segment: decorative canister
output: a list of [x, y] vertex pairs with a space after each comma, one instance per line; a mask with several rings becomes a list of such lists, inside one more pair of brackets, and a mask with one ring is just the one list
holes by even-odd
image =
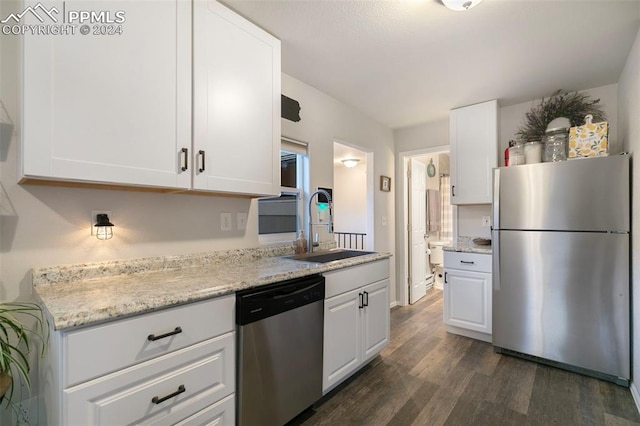
[[544, 149], [542, 158], [544, 162], [551, 162], [566, 161], [567, 159], [568, 128], [556, 128], [548, 130], [543, 138]]
[[524, 147], [522, 143], [518, 141], [516, 141], [513, 146], [509, 147], [509, 166], [513, 166], [525, 164], [525, 154]]
[[530, 141], [525, 144], [524, 147], [525, 158], [526, 164], [531, 164], [540, 163], [542, 160], [542, 144], [537, 141]]

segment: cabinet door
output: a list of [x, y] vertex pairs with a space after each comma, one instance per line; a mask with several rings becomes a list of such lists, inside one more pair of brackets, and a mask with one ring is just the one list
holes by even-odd
[[450, 269], [445, 271], [444, 296], [444, 323], [450, 325], [488, 334], [492, 333], [491, 314], [491, 274]]
[[492, 200], [492, 168], [497, 167], [498, 125], [498, 107], [497, 100], [452, 110], [450, 114], [451, 182], [451, 204], [490, 204]]
[[213, 0], [194, 0], [194, 148], [195, 162], [194, 189], [262, 195], [279, 195], [280, 181], [279, 155], [281, 134], [280, 127], [280, 41]]
[[363, 287], [364, 301], [365, 305], [363, 319], [363, 360], [367, 360], [378, 353], [389, 343], [390, 333], [390, 315], [389, 292], [389, 280], [384, 280], [379, 282]]
[[190, 170], [181, 171], [182, 148], [190, 148], [191, 141], [191, 8], [189, 3], [179, 0], [156, 2], [152, 7], [146, 2], [126, 2], [110, 0], [65, 2], [42, 0], [43, 6], [50, 11], [54, 6], [60, 14], [72, 10], [107, 11], [113, 17], [117, 11], [122, 11], [126, 20], [120, 24], [102, 26], [107, 32], [119, 25], [123, 34], [95, 35], [93, 25], [89, 25], [90, 33], [84, 36], [78, 31], [71, 35], [25, 35], [24, 40], [24, 104], [22, 173], [24, 178], [64, 180], [176, 188], [188, 188], [191, 184]]
[[323, 387], [323, 393], [350, 375], [361, 363], [361, 313], [363, 308], [361, 302], [361, 292], [355, 290], [325, 300], [324, 323]]

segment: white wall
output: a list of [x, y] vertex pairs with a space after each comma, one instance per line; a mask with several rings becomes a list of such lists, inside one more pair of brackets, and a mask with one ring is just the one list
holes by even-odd
[[341, 164], [334, 164], [334, 184], [333, 189], [334, 213], [334, 225], [335, 231], [340, 232], [367, 233], [367, 175], [366, 171], [367, 167], [366, 162], [361, 161], [356, 167], [348, 168]]
[[[297, 123], [286, 120], [282, 121], [282, 132], [284, 136], [309, 143], [309, 151], [311, 159], [310, 176], [312, 187], [323, 186], [333, 187], [333, 144], [335, 140], [346, 141], [369, 152], [373, 152], [374, 162], [373, 167], [376, 186], [374, 196], [374, 250], [395, 253], [395, 222], [394, 195], [398, 187], [392, 178], [392, 192], [380, 192], [378, 184], [380, 175], [394, 177], [394, 144], [392, 131], [352, 108], [290, 76], [283, 74], [283, 94], [300, 102], [302, 120]], [[392, 258], [391, 267], [391, 301], [396, 299], [395, 276], [395, 266]]]
[[631, 388], [636, 404], [640, 406], [640, 396], [638, 392], [638, 384], [640, 377], [640, 235], [638, 231], [640, 227], [640, 163], [637, 156], [640, 151], [640, 84], [640, 31], [639, 31], [618, 83], [618, 136], [622, 150], [630, 152], [637, 157], [632, 160], [632, 231], [632, 254], [631, 258], [632, 266], [631, 284], [632, 288], [632, 342], [633, 346], [632, 351], [633, 356], [632, 363], [633, 368], [632, 375], [633, 380]]

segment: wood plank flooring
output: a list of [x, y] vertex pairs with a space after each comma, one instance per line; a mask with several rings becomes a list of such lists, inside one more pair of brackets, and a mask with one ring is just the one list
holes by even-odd
[[447, 333], [442, 323], [442, 292], [432, 288], [424, 299], [412, 306], [394, 308], [391, 313], [391, 341], [381, 354], [355, 376], [325, 397], [321, 401], [292, 421], [291, 425], [543, 425], [640, 425], [640, 417], [629, 390], [611, 383], [512, 357], [495, 353], [490, 344]]

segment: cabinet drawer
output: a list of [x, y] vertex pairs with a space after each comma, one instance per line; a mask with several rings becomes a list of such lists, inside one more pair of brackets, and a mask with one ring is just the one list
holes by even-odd
[[213, 404], [217, 401], [233, 393], [235, 388], [234, 360], [235, 356], [234, 346], [235, 333], [228, 333], [221, 336], [123, 370], [65, 390], [63, 404], [65, 423], [72, 425], [90, 424], [97, 425], [151, 424], [174, 424]]
[[176, 426], [207, 425], [214, 426], [231, 426], [235, 425], [235, 395], [230, 395], [222, 400], [206, 408], [186, 419], [176, 424]]
[[[65, 373], [63, 386], [68, 387], [174, 351], [228, 332], [234, 330], [234, 317], [235, 295], [223, 297], [164, 310], [67, 333], [64, 337], [63, 349], [64, 368]], [[149, 340], [151, 334], [157, 337], [175, 331], [179, 327], [181, 332], [153, 341]]]
[[389, 278], [389, 259], [384, 259], [377, 261], [359, 265], [343, 269], [328, 272], [323, 274], [325, 278], [325, 299], [353, 290], [368, 284]]
[[458, 252], [444, 251], [444, 269], [453, 269], [491, 273], [492, 269], [492, 256], [488, 254]]

